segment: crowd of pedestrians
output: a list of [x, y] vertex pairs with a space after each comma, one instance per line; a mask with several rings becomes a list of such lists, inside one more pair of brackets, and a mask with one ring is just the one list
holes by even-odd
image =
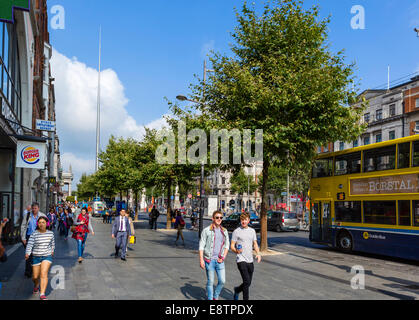
[[[77, 216], [76, 206], [68, 204], [52, 206], [46, 215], [39, 210], [39, 204], [35, 202], [24, 211], [21, 227], [21, 240], [25, 248], [25, 276], [33, 279], [33, 294], [39, 294], [41, 300], [47, 300], [46, 293], [48, 282], [48, 275], [55, 251], [55, 233], [66, 241], [70, 231], [77, 244], [78, 263], [82, 263], [88, 234], [95, 235], [89, 212], [89, 207], [83, 207]], [[233, 287], [234, 299], [239, 300], [239, 294], [243, 294], [243, 300], [249, 300], [250, 296], [249, 291], [252, 282], [254, 270], [254, 262], [253, 251], [255, 251], [257, 262], [260, 263], [261, 259], [255, 230], [248, 226], [250, 219], [249, 213], [242, 213], [240, 217], [240, 226], [234, 231], [230, 240], [228, 230], [221, 225], [224, 215], [222, 211], [215, 211], [212, 216], [212, 223], [202, 231], [199, 243], [199, 265], [206, 273], [206, 291], [208, 300], [217, 300], [226, 284], [225, 260], [230, 249], [236, 256], [237, 269], [242, 279], [242, 283]], [[115, 258], [121, 257], [121, 260], [126, 261], [128, 244], [135, 243], [135, 230], [133, 220], [128, 214], [125, 209], [121, 209], [112, 224], [111, 236], [115, 241]], [[185, 246], [183, 231], [186, 225], [183, 215], [178, 209], [171, 214], [173, 225], [177, 232], [175, 246], [181, 237], [183, 246]], [[160, 214], [154, 205], [149, 215], [150, 229], [157, 229], [157, 220]], [[0, 242], [0, 262], [4, 262], [8, 259], [4, 248]], [[112, 223], [112, 213], [107, 209], [103, 219], [104, 223]], [[0, 241], [3, 229], [7, 223], [7, 219], [0, 221]], [[215, 275], [217, 275], [217, 284], [215, 284]]]

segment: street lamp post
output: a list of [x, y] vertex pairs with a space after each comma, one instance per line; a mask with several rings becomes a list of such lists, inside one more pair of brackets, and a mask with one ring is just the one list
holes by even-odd
[[[199, 224], [199, 239], [200, 239], [203, 228], [203, 216], [204, 204], [203, 200], [204, 200], [203, 194], [204, 188], [204, 163], [201, 163], [201, 167], [200, 188], [200, 203]], [[186, 96], [180, 95], [176, 96], [177, 99], [181, 101], [188, 101], [199, 104], [204, 104], [205, 95], [204, 90], [205, 92], [206, 78], [207, 72], [214, 72], [214, 70], [207, 69], [206, 66], [206, 60], [204, 60], [203, 79], [203, 83], [202, 100], [201, 102], [193, 100], [188, 99]]]

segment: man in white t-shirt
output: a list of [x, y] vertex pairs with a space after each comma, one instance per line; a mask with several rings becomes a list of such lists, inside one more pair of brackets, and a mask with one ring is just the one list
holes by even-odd
[[260, 263], [261, 257], [258, 246], [256, 233], [254, 229], [248, 226], [250, 221], [250, 217], [248, 213], [243, 213], [240, 217], [241, 226], [235, 230], [234, 230], [231, 241], [231, 250], [237, 254], [236, 262], [243, 281], [243, 283], [239, 286], [234, 288], [234, 299], [238, 300], [240, 292], [243, 292], [243, 300], [249, 300], [249, 289], [252, 279], [254, 270], [253, 259], [253, 247], [256, 252], [257, 262]]

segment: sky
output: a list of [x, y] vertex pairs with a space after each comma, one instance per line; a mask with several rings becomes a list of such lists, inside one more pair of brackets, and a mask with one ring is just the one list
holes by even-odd
[[[240, 9], [244, 1], [236, 0], [126, 0], [122, 1], [100, 0], [48, 0], [50, 27], [50, 41], [54, 49], [51, 64], [55, 85], [57, 126], [63, 170], [67, 171], [71, 163], [75, 186], [82, 173], [93, 173], [95, 165], [97, 85], [98, 71], [99, 27], [102, 31], [101, 86], [101, 149], [105, 150], [110, 135], [141, 139], [145, 126], [155, 128], [165, 126], [164, 116], [170, 113], [165, 97], [173, 102], [178, 94], [189, 94], [189, 85], [196, 82], [195, 75], [202, 77], [204, 60], [211, 50], [225, 54], [230, 54], [231, 33], [237, 23], [235, 9]], [[316, 4], [320, 6], [321, 18], [331, 17], [328, 42], [333, 53], [344, 49], [347, 63], [354, 62], [360, 90], [386, 86], [389, 65], [391, 81], [419, 72], [419, 38], [413, 31], [414, 27], [419, 27], [419, 0], [306, 0], [303, 5], [308, 8]], [[360, 11], [350, 12], [355, 5], [364, 7], [365, 29], [353, 29], [350, 23]], [[59, 21], [54, 6], [61, 6], [64, 20]], [[253, 1], [257, 10], [263, 8], [264, 1]], [[61, 23], [62, 29], [52, 28], [57, 21]]]

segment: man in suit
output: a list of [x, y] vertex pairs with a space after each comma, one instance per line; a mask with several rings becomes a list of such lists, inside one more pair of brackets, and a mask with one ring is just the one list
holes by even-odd
[[112, 227], [112, 239], [116, 239], [115, 252], [115, 258], [117, 258], [120, 249], [122, 249], [121, 256], [121, 260], [126, 261], [126, 256], [127, 240], [131, 233], [129, 220], [124, 209], [122, 209], [119, 216], [116, 218], [114, 223]]

